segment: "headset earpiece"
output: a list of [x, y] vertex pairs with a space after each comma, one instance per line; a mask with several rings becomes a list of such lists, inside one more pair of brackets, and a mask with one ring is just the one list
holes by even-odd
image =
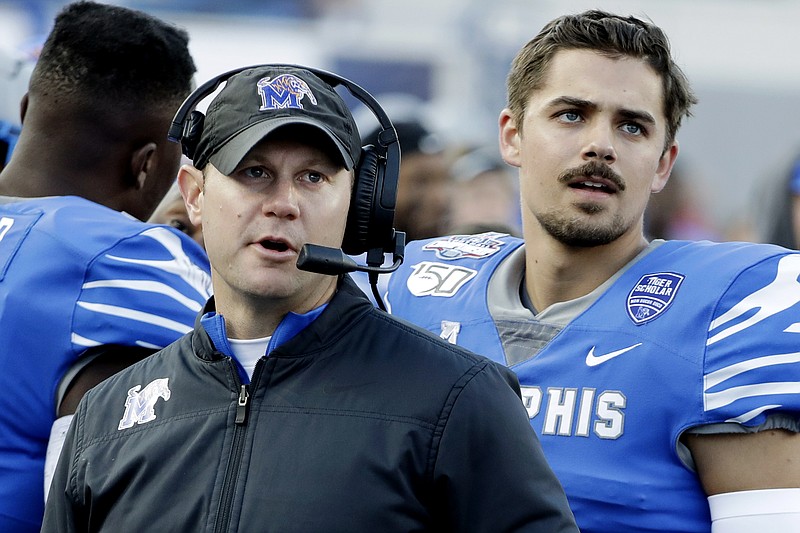
[[348, 255], [358, 255], [370, 249], [370, 235], [373, 207], [376, 201], [375, 195], [381, 157], [373, 145], [362, 146], [359, 163], [356, 170], [344, 240], [342, 248]]
[[197, 147], [202, 133], [205, 115], [201, 112], [196, 110], [192, 110], [184, 125], [181, 140], [182, 151], [184, 155], [193, 160], [195, 156]]

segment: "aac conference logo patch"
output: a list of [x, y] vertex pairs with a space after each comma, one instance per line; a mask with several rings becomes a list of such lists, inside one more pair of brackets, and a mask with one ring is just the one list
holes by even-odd
[[444, 260], [453, 260], [466, 258], [479, 259], [484, 259], [498, 252], [505, 243], [497, 239], [508, 235], [507, 234], [496, 232], [487, 232], [482, 234], [470, 235], [456, 235], [434, 241], [423, 246], [422, 250], [434, 251], [437, 257]]
[[670, 272], [647, 274], [642, 276], [629, 293], [627, 299], [627, 313], [637, 326], [653, 320], [662, 314], [672, 303], [685, 277], [684, 275]]

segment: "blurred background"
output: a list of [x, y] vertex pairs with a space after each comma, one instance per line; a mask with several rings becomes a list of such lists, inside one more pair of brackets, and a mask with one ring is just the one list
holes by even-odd
[[[407, 113], [421, 116], [444, 144], [469, 148], [496, 147], [497, 116], [505, 101], [505, 76], [512, 57], [547, 21], [562, 14], [596, 8], [651, 19], [668, 33], [676, 60], [691, 80], [700, 102], [677, 136], [682, 148], [676, 176], [663, 196], [665, 216], [682, 220], [657, 220], [659, 208], [652, 208], [652, 224], [663, 224], [662, 235], [757, 240], [753, 232], [759, 217], [765, 216], [761, 199], [800, 153], [800, 59], [797, 24], [800, 19], [800, 2], [793, 0], [493, 0], [256, 0], [230, 1], [202, 0], [132, 0], [107, 2], [147, 11], [187, 29], [198, 68], [198, 84], [224, 71], [244, 65], [274, 62], [298, 63], [331, 70], [356, 81], [379, 99], [394, 119]], [[0, 0], [0, 49], [19, 55], [34, 54], [64, 1], [26, 0]], [[364, 132], [370, 116], [356, 115]]]

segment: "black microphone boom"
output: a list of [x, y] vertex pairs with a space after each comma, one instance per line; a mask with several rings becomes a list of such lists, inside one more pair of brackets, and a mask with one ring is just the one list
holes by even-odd
[[328, 275], [337, 275], [357, 271], [359, 265], [349, 256], [344, 253], [342, 249], [329, 247], [313, 244], [304, 244], [299, 254], [296, 265], [299, 269], [311, 272]]
[[[392, 242], [393, 250], [383, 250], [379, 247], [367, 251], [367, 265], [359, 265], [341, 249], [312, 244], [304, 244], [299, 253], [296, 265], [298, 269], [321, 274], [334, 276], [357, 271], [369, 273], [369, 281], [374, 298], [380, 309], [386, 311], [386, 307], [379, 293], [377, 285], [378, 275], [393, 272], [399, 268], [403, 261], [405, 248], [405, 232], [394, 231]], [[393, 264], [388, 266], [382, 266], [384, 259], [384, 252], [391, 252], [393, 256]]]
[[395, 254], [393, 264], [389, 266], [365, 265], [359, 265], [341, 249], [312, 244], [304, 244], [300, 251], [296, 264], [297, 268], [311, 272], [328, 275], [338, 275], [358, 271], [377, 274], [390, 273], [398, 269], [403, 260], [403, 256]]

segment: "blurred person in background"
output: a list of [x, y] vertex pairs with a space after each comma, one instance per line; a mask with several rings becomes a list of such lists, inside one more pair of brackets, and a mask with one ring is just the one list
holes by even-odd
[[469, 149], [454, 161], [451, 172], [453, 179], [449, 226], [447, 233], [458, 234], [472, 234], [492, 231], [519, 236], [521, 228], [519, 193], [516, 176], [512, 173], [512, 167], [505, 163], [499, 155], [496, 147], [480, 147]]
[[691, 181], [692, 176], [687, 174], [688, 168], [679, 162], [675, 163], [669, 180], [663, 189], [650, 197], [644, 216], [644, 231], [647, 239], [679, 239], [702, 240], [719, 240], [723, 237], [714, 227], [710, 220], [707, 208], [698, 197], [698, 193]]
[[759, 242], [775, 244], [794, 249], [800, 249], [800, 158], [792, 158], [790, 162], [783, 170], [771, 174], [764, 179], [759, 181], [755, 188], [753, 210], [753, 238]]
[[29, 78], [34, 65], [34, 61], [0, 48], [0, 171], [6, 165], [18, 140], [21, 126], [21, 109], [22, 99], [27, 90]]
[[158, 206], [148, 222], [155, 224], [164, 224], [172, 227], [184, 233], [190, 237], [202, 247], [204, 247], [202, 227], [193, 223], [191, 221], [177, 182], [175, 182]]
[[15, 146], [19, 136], [20, 125], [10, 121], [4, 120], [0, 120], [0, 171], [5, 166]]
[[69, 3], [57, 15], [34, 68], [20, 107], [23, 126], [10, 160], [0, 175], [0, 339], [4, 345], [0, 358], [0, 532], [28, 533], [40, 530], [46, 492], [68, 425], [84, 392], [115, 372], [163, 347], [191, 329], [197, 314], [210, 294], [209, 264], [201, 247], [181, 232], [145, 223], [176, 178], [180, 160], [180, 147], [166, 139], [174, 113], [192, 88], [195, 69], [186, 31], [136, 10], [90, 2]]
[[[449, 223], [449, 213], [453, 184], [451, 172], [452, 154], [440, 136], [431, 129], [420, 116], [395, 116], [387, 105], [387, 113], [393, 121], [399, 139], [401, 152], [401, 162], [395, 214], [395, 224], [398, 230], [406, 232], [407, 241], [427, 238], [445, 233]], [[364, 135], [365, 144], [377, 144], [377, 130], [371, 130]]]

